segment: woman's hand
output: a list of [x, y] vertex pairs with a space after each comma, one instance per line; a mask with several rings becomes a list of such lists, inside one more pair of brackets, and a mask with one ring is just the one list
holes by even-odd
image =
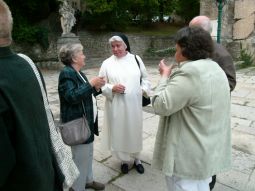
[[112, 92], [117, 93], [124, 94], [125, 92], [125, 86], [124, 86], [121, 84], [117, 84], [113, 86], [112, 91]]
[[165, 63], [164, 59], [162, 59], [159, 64], [159, 71], [161, 76], [164, 77], [169, 77], [171, 73], [173, 66], [173, 64], [169, 65], [169, 66], [165, 64]]
[[94, 87], [95, 87], [96, 90], [99, 90], [101, 87], [105, 85], [105, 81], [104, 77], [93, 77], [90, 81], [91, 86]]

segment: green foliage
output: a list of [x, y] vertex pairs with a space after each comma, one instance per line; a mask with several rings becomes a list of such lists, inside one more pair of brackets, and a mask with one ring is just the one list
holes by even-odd
[[35, 43], [36, 41], [36, 31], [37, 33], [36, 27], [31, 26], [24, 24], [21, 25], [17, 27], [19, 28], [15, 27], [14, 28], [13, 33], [13, 37], [15, 40], [16, 41], [20, 43], [21, 42], [31, 43]]
[[57, 9], [57, 4], [58, 6], [57, 0], [25, 0], [27, 1], [21, 0], [5, 0], [6, 4], [7, 3], [11, 10], [14, 19], [20, 16], [21, 16], [29, 23], [35, 23], [43, 19], [47, 18], [51, 11], [53, 11]]
[[[81, 18], [81, 25], [87, 29], [89, 29], [119, 31], [124, 31], [131, 27], [137, 27], [146, 28], [154, 26], [155, 23], [152, 23], [152, 17], [157, 16], [162, 21], [164, 15], [171, 16], [172, 12], [174, 11], [181, 16], [187, 21], [188, 21], [194, 16], [199, 14], [199, 0], [80, 0], [86, 5], [86, 9]], [[47, 28], [41, 28], [38, 24], [42, 20], [47, 18], [51, 12], [57, 12], [58, 8], [59, 0], [14, 0], [5, 0], [11, 9], [14, 20], [14, 24], [13, 37], [15, 41], [30, 43], [40, 43], [43, 47], [47, 47], [48, 42], [47, 33]]]
[[146, 25], [147, 23], [151, 23], [151, 19], [153, 16], [158, 14], [159, 8], [158, 10], [159, 5], [158, 0], [111, 0], [86, 0], [86, 10], [84, 14], [82, 19], [83, 21], [82, 25], [88, 29], [89, 28], [108, 30], [124, 30], [128, 26], [132, 24], [141, 24]]
[[240, 45], [241, 49], [240, 51], [240, 55], [238, 59], [241, 63], [240, 67], [243, 68], [249, 67], [253, 65], [255, 60], [254, 61], [254, 57], [247, 49], [243, 49], [241, 43]]
[[[86, 0], [86, 5], [87, 9], [83, 15], [82, 20], [82, 26], [86, 26], [87, 29], [106, 30], [114, 30], [124, 28], [129, 24], [129, 15], [127, 11], [126, 10], [125, 6], [120, 7], [119, 3], [120, 2], [115, 0], [111, 1], [97, 0]], [[121, 2], [125, 5], [125, 0]]]
[[186, 23], [190, 21], [193, 17], [199, 15], [200, 7], [200, 0], [173, 0], [172, 3], [173, 6], [176, 14], [182, 17]]
[[199, 6], [200, 8], [199, 0], [135, 0], [83, 0], [86, 4], [86, 10], [82, 18], [82, 26], [88, 29], [111, 30], [124, 30], [131, 25], [135, 26], [136, 25], [143, 26], [147, 27], [152, 25], [152, 18], [156, 16], [156, 17], [160, 18], [160, 21], [163, 21], [163, 16], [170, 16], [174, 12], [188, 22], [191, 18], [199, 14]]
[[88, 0], [84, 1], [86, 2], [87, 9], [89, 9], [89, 11], [95, 14], [99, 14], [107, 12], [111, 12], [112, 11], [116, 8], [116, 3], [118, 3], [114, 0], [114, 1], [96, 0]]
[[12, 13], [14, 23], [13, 30], [13, 37], [14, 41], [16, 41], [20, 43], [40, 43], [44, 49], [48, 47], [48, 29], [44, 27], [41, 27], [38, 23], [42, 20], [48, 17], [51, 12], [56, 10], [58, 6], [57, 0], [25, 0], [27, 1], [19, 0], [6, 0], [5, 1], [8, 5], [9, 6]]
[[139, 15], [139, 20], [140, 18], [141, 22], [146, 24], [151, 22], [152, 17], [159, 14], [159, 1], [157, 0], [145, 0], [147, 1], [140, 0], [136, 0], [129, 3], [129, 10], [130, 14], [133, 19], [138, 17]]
[[[31, 26], [23, 23], [23, 24], [14, 27], [13, 33], [13, 37], [15, 41], [15, 42], [22, 43], [26, 43], [31, 44], [38, 43], [45, 49], [47, 49], [49, 45], [48, 38], [48, 29], [43, 27], [37, 26]], [[17, 27], [19, 28], [16, 28]]]
[[38, 27], [37, 29], [36, 36], [37, 42], [45, 49], [47, 49], [49, 47], [48, 34], [48, 29], [44, 27]]

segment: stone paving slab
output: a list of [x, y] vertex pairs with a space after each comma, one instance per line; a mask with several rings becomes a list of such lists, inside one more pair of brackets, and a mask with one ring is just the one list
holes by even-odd
[[[244, 152], [255, 155], [255, 137], [254, 135], [245, 133], [241, 131], [233, 130], [232, 131], [232, 146], [236, 149], [242, 150]], [[255, 162], [254, 165], [255, 167]]]
[[231, 109], [232, 116], [247, 120], [254, 120], [255, 118], [254, 119], [255, 114], [255, 110], [254, 107], [245, 106], [241, 105], [232, 104]]
[[98, 162], [95, 160], [92, 162], [94, 163], [93, 166], [93, 172], [95, 180], [99, 180], [103, 183], [106, 184], [116, 177], [119, 176], [119, 172], [117, 172], [117, 171], [110, 168], [108, 168], [104, 165], [102, 163]]
[[137, 173], [135, 169], [133, 169], [126, 175], [119, 178], [112, 182], [115, 186], [116, 185], [126, 191], [166, 191], [166, 187], [164, 175], [158, 171], [155, 170], [150, 167], [150, 165], [144, 164], [145, 169], [145, 173], [142, 175]]
[[114, 185], [110, 183], [111, 184], [107, 184], [105, 190], [106, 191], [126, 191], [124, 189], [120, 188], [119, 187]]
[[249, 154], [245, 152], [234, 149], [232, 151], [232, 169], [238, 171], [239, 171], [250, 176], [253, 172], [255, 167], [255, 155]]
[[143, 140], [143, 151], [141, 153], [141, 160], [146, 163], [149, 164], [151, 164], [153, 155], [154, 147], [155, 140], [155, 136], [149, 136], [149, 137]]
[[214, 188], [213, 191], [239, 191], [237, 189], [230, 187], [220, 183], [217, 183]]
[[231, 120], [232, 127], [239, 126], [247, 126], [247, 127], [251, 126], [253, 121], [251, 120], [243, 119], [236, 117], [232, 117]]
[[248, 191], [254, 191], [254, 188], [248, 188], [247, 186], [249, 178], [249, 175], [246, 174], [239, 171], [234, 170], [230, 170], [230, 171], [220, 174], [217, 177], [217, 182], [221, 183], [222, 185], [227, 186], [227, 187], [233, 189], [231, 190]]

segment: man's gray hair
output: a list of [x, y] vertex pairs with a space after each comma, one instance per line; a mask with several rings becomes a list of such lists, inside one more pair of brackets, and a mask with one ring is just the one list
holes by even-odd
[[81, 44], [77, 43], [73, 44], [69, 43], [69, 44], [64, 45], [60, 48], [59, 53], [59, 60], [65, 65], [71, 65], [73, 61], [73, 59], [76, 55], [79, 52], [83, 50], [83, 46]]
[[[6, 44], [3, 46], [9, 45], [11, 44], [12, 38], [12, 34], [13, 20], [11, 12], [7, 4], [2, 0], [0, 0], [0, 38], [6, 40], [7, 44]], [[0, 46], [2, 46], [1, 44]]]
[[189, 26], [197, 26], [201, 27], [205, 30], [211, 34], [212, 32], [212, 24], [210, 20], [207, 16], [199, 16], [195, 17], [190, 21]]
[[201, 24], [200, 26], [205, 30], [210, 33], [212, 32], [212, 24], [210, 20], [203, 20], [202, 19]]

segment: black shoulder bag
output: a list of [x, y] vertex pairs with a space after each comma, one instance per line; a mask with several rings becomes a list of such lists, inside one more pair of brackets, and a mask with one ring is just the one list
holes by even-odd
[[[149, 105], [151, 102], [150, 98], [143, 96], [142, 97], [142, 105], [143, 107]], [[135, 54], [135, 59], [139, 68], [140, 71], [140, 64]], [[140, 85], [142, 81], [142, 74], [141, 74], [140, 79]], [[141, 70], [140, 72], [141, 73]]]

